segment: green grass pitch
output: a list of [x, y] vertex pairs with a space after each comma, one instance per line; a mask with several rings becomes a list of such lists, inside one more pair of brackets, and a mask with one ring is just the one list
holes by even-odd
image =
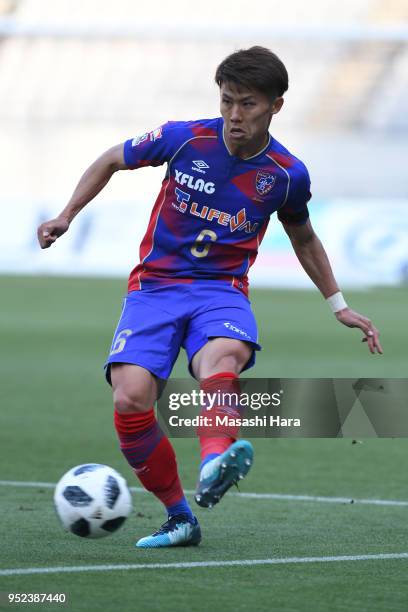
[[[119, 453], [112, 425], [111, 395], [101, 370], [119, 314], [126, 283], [122, 280], [0, 277], [0, 331], [1, 345], [0, 481], [55, 482], [71, 466], [85, 462], [104, 462], [119, 470], [133, 486], [138, 484]], [[134, 540], [155, 530], [165, 518], [158, 501], [145, 493], [134, 493], [134, 511], [119, 533], [99, 541], [82, 540], [62, 531], [53, 509], [51, 488], [0, 485], [1, 537], [0, 569], [40, 567], [194, 562], [408, 553], [408, 506], [252, 498], [228, 494], [221, 504], [210, 511], [196, 507], [203, 532], [203, 542], [199, 548], [143, 551], [133, 548]], [[89, 611], [162, 611], [241, 610], [405, 612], [408, 608], [407, 558], [271, 565], [141, 569], [97, 572], [0, 576], [0, 592], [67, 592], [70, 609]], [[384, 356], [370, 356], [359, 332], [337, 324], [318, 292], [253, 290], [251, 298], [260, 326], [260, 338], [264, 348], [249, 376], [263, 377], [406, 377], [406, 332], [407, 288], [345, 293], [352, 307], [370, 316], [381, 331]], [[407, 465], [408, 442], [404, 439], [370, 439], [354, 445], [348, 440], [256, 439], [254, 443], [256, 454], [254, 468], [241, 487], [242, 492], [271, 493], [368, 499], [408, 500]], [[198, 463], [198, 442], [191, 439], [175, 441], [182, 480], [187, 489], [194, 489]], [[59, 605], [9, 606], [0, 603], [0, 609], [57, 609]], [[172, 375], [186, 377], [186, 361], [181, 355]]]

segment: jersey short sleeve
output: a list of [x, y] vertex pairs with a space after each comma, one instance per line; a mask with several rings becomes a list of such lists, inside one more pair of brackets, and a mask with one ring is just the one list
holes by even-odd
[[309, 213], [307, 203], [311, 197], [310, 186], [311, 184], [309, 174], [306, 167], [302, 162], [298, 162], [291, 170], [288, 194], [286, 201], [278, 211], [278, 218], [283, 223], [291, 225], [302, 225], [309, 219]]
[[168, 122], [150, 132], [147, 132], [137, 137], [125, 141], [124, 146], [124, 160], [129, 169], [134, 169], [146, 166], [159, 166], [169, 161], [182, 143], [189, 138], [190, 131], [187, 122]]

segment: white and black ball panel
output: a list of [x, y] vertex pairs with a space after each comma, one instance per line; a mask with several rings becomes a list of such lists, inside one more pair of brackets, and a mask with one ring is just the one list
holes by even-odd
[[108, 508], [113, 509], [120, 495], [120, 487], [117, 479], [113, 475], [109, 474], [106, 479], [104, 488], [105, 498], [105, 502]]
[[74, 534], [80, 537], [89, 537], [91, 532], [90, 522], [83, 518], [81, 518], [73, 522], [70, 526], [70, 531]]
[[111, 519], [104, 522], [101, 526], [102, 529], [110, 533], [114, 532], [121, 527], [124, 522], [126, 519], [125, 515], [120, 517], [116, 517], [115, 519]]
[[74, 476], [78, 476], [86, 472], [92, 472], [98, 469], [100, 469], [105, 467], [107, 467], [102, 464], [86, 464], [78, 466], [72, 470]]
[[84, 507], [88, 506], [93, 502], [93, 498], [80, 487], [75, 485], [67, 485], [62, 492], [62, 495], [66, 500], [70, 504], [75, 507]]
[[55, 506], [60, 519], [66, 529], [81, 537], [90, 538], [104, 537], [117, 530], [125, 521], [131, 510], [131, 496], [125, 480], [119, 473], [107, 466], [99, 464], [86, 464], [72, 468], [66, 473], [57, 484], [54, 495]]

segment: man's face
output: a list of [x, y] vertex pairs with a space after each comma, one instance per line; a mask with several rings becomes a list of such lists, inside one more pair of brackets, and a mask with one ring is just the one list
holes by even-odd
[[279, 97], [272, 101], [264, 94], [255, 90], [250, 90], [239, 86], [234, 83], [222, 83], [220, 90], [220, 108], [222, 116], [224, 120], [225, 136], [230, 143], [239, 146], [244, 146], [252, 142], [261, 141], [266, 137], [273, 114], [278, 113], [283, 103], [283, 98]]

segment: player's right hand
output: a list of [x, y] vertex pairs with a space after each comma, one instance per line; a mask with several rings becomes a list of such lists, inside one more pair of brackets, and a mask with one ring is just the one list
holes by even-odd
[[43, 249], [48, 248], [62, 235], [68, 230], [69, 226], [69, 222], [65, 219], [57, 218], [52, 220], [42, 223], [39, 227], [37, 231], [38, 240], [41, 248]]
[[365, 336], [362, 340], [362, 342], [367, 342], [369, 350], [372, 354], [378, 353], [379, 354], [383, 354], [383, 350], [379, 338], [379, 331], [368, 318], [353, 310], [347, 307], [335, 313], [337, 320], [348, 327], [353, 328], [359, 328], [364, 332]]

